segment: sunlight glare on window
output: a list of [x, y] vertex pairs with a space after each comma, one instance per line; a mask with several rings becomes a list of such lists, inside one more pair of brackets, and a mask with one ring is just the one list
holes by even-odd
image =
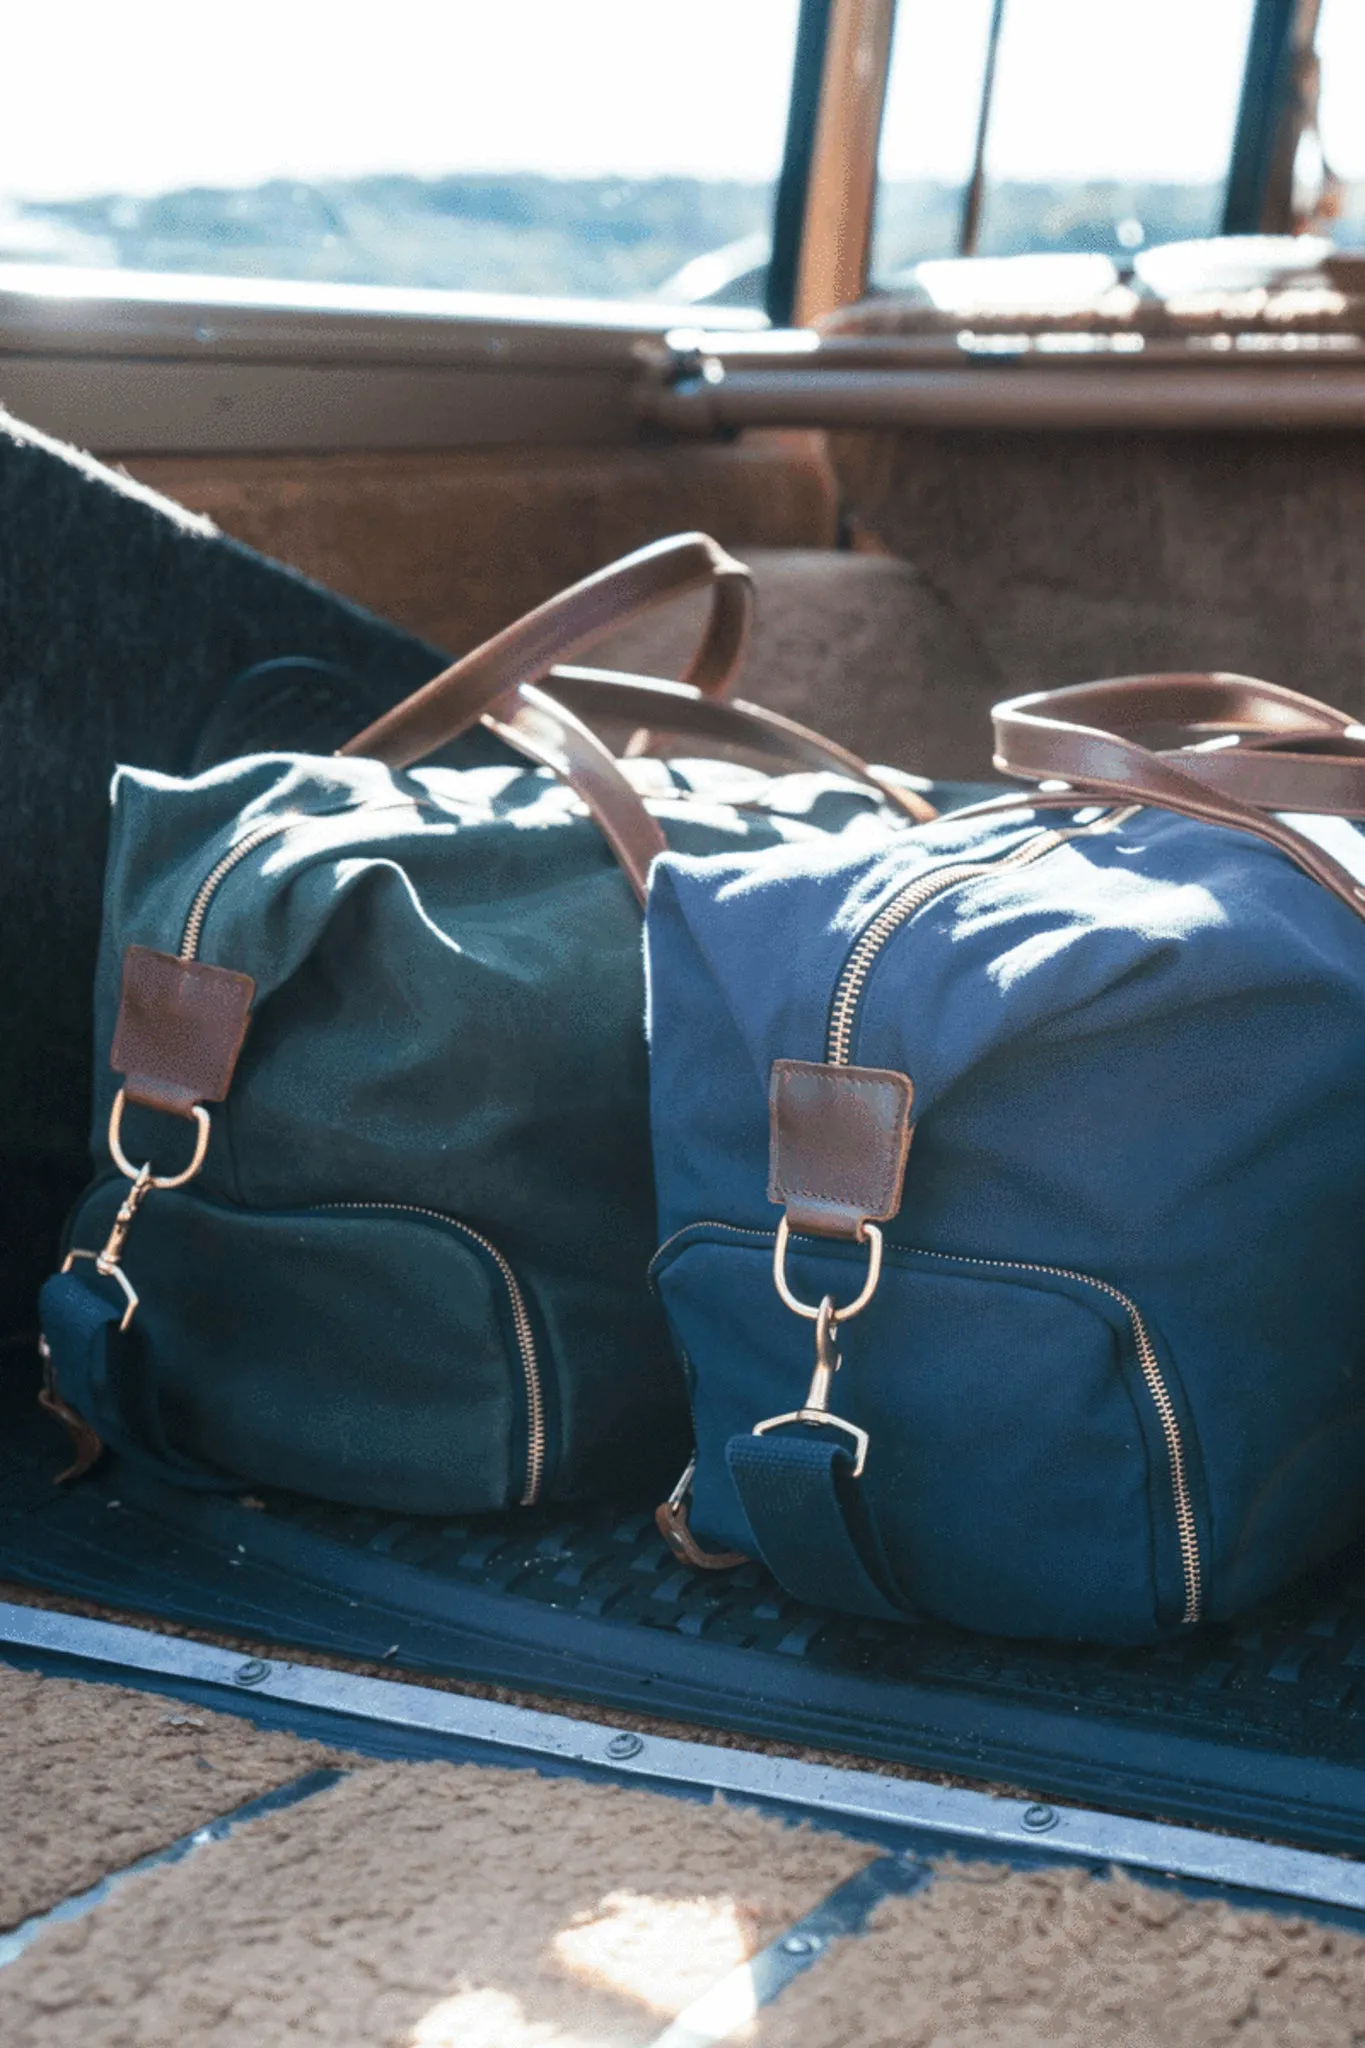
[[686, 10], [649, 0], [386, 0], [381, 8], [351, 0], [235, 0], [230, 11], [185, 7], [180, 0], [59, 1], [12, 12], [5, 23], [6, 114], [0, 126], [0, 261], [239, 277], [759, 305], [789, 94], [798, 0], [691, 0]]
[[[1108, 0], [1005, 0], [985, 158], [986, 184], [978, 247], [982, 255], [1067, 251], [1102, 252], [1122, 261], [1155, 242], [1218, 231], [1253, 0]], [[932, 0], [901, 0], [882, 145], [874, 277], [891, 284], [920, 258], [955, 254], [965, 188], [971, 171], [991, 0], [963, 0], [949, 9]]]
[[1320, 67], [1319, 125], [1323, 157], [1330, 171], [1341, 181], [1340, 213], [1323, 225], [1342, 246], [1357, 250], [1365, 245], [1365, 122], [1361, 118], [1365, 97], [1365, 9], [1359, 0], [1323, 0], [1316, 41]]

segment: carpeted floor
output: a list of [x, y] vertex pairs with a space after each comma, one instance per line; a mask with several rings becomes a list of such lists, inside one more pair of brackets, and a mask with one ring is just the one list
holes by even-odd
[[1134, 1882], [1123, 1875], [1099, 1880], [1075, 1870], [1018, 1873], [983, 1865], [958, 1865], [915, 1898], [887, 1900], [864, 1939], [837, 1944], [817, 1969], [798, 1979], [760, 2019], [752, 2041], [760, 2048], [1049, 2048], [1348, 2048], [1365, 2040], [1365, 1940], [1305, 1919], [1242, 1911]]
[[171, 1699], [100, 1685], [44, 1678], [0, 1666], [0, 1930], [9, 1928], [213, 1819], [334, 1757], [291, 1736], [259, 1731], [241, 1717], [179, 1706]]
[[[50, 1926], [0, 1977], [0, 2040], [14, 2048], [478, 2048], [645, 2048], [680, 2010], [878, 1854], [865, 1845], [737, 1808], [500, 1769], [351, 1762], [350, 1776], [303, 1803], [243, 1824], [226, 1840], [128, 1880], [83, 1920]], [[756, 2048], [1219, 2048], [1357, 2048], [1365, 2039], [1365, 1940], [1306, 1919], [1233, 1909], [1121, 1878], [952, 1864], [920, 1895], [887, 1901], [865, 1938], [838, 1943], [737, 2038]], [[256, 1733], [243, 1721], [109, 1686], [38, 1679], [0, 1667], [1, 1924], [14, 1921], [330, 1756], [291, 1737]]]
[[[401, 2048], [548, 2043], [643, 2048], [675, 2013], [860, 1868], [874, 1851], [833, 1834], [786, 1826], [750, 1812], [513, 1771], [420, 1764], [367, 1766], [305, 1803], [245, 1824], [225, 1842], [131, 1880], [85, 1921], [52, 1928], [0, 1976], [0, 2040], [20, 2048], [182, 2048], [185, 2043], [276, 2048], [323, 2042]], [[109, 1715], [120, 1716], [127, 1702], [100, 1689]]]

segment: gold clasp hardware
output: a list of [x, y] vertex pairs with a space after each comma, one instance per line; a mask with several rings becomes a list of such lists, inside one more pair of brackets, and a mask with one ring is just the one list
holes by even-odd
[[860, 1477], [865, 1467], [870, 1440], [866, 1431], [829, 1411], [829, 1400], [833, 1379], [843, 1362], [834, 1342], [839, 1321], [859, 1311], [871, 1297], [880, 1268], [880, 1233], [870, 1224], [864, 1228], [876, 1237], [872, 1276], [852, 1308], [840, 1311], [827, 1294], [815, 1310], [796, 1303], [798, 1313], [815, 1318], [815, 1367], [805, 1403], [800, 1409], [761, 1421], [750, 1432], [757, 1437], [788, 1424], [819, 1425], [841, 1431], [854, 1441], [853, 1478]]
[[201, 1169], [206, 1153], [210, 1135], [210, 1118], [208, 1110], [200, 1104], [194, 1104], [192, 1113], [197, 1127], [195, 1149], [189, 1165], [179, 1174], [171, 1176], [151, 1175], [150, 1164], [138, 1169], [127, 1160], [121, 1145], [121, 1124], [126, 1102], [126, 1089], [119, 1088], [112, 1107], [107, 1142], [113, 1160], [129, 1180], [137, 1183], [145, 1174], [150, 1187], [163, 1190], [178, 1188], [194, 1178]]
[[[860, 1238], [869, 1248], [869, 1265], [863, 1288], [854, 1300], [834, 1311], [834, 1321], [847, 1321], [861, 1312], [873, 1298], [878, 1286], [882, 1267], [883, 1237], [879, 1226], [866, 1220], [861, 1227]], [[786, 1280], [785, 1267], [790, 1231], [785, 1213], [778, 1226], [774, 1252], [774, 1280], [777, 1292], [785, 1305], [799, 1316], [814, 1321], [823, 1316], [829, 1297], [817, 1307], [803, 1302], [793, 1295]]]
[[112, 1107], [107, 1141], [112, 1158], [131, 1184], [117, 1212], [105, 1244], [99, 1252], [78, 1248], [71, 1249], [62, 1264], [62, 1273], [68, 1273], [77, 1260], [92, 1260], [99, 1275], [117, 1282], [125, 1297], [126, 1305], [119, 1329], [126, 1332], [138, 1308], [139, 1298], [121, 1263], [125, 1240], [142, 1203], [150, 1192], [181, 1187], [197, 1175], [205, 1159], [210, 1133], [210, 1114], [201, 1104], [193, 1107], [196, 1130], [195, 1150], [189, 1165], [177, 1175], [155, 1176], [149, 1162], [135, 1168], [125, 1156], [121, 1142], [121, 1124], [126, 1102], [126, 1090], [119, 1088]]
[[123, 1245], [129, 1229], [138, 1209], [153, 1185], [149, 1166], [145, 1165], [135, 1177], [118, 1211], [105, 1245], [95, 1260], [97, 1271], [107, 1277], [118, 1269]]
[[63, 1262], [62, 1271], [67, 1273], [78, 1259], [91, 1259], [101, 1277], [114, 1279], [123, 1291], [127, 1305], [119, 1328], [126, 1332], [139, 1304], [139, 1298], [120, 1262], [125, 1239], [141, 1204], [154, 1185], [149, 1165], [145, 1165], [134, 1177], [115, 1218], [104, 1247], [98, 1252], [74, 1248]]

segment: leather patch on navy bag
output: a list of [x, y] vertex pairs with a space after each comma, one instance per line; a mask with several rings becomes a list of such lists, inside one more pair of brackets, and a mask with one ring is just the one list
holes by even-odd
[[899, 1208], [912, 1129], [913, 1082], [904, 1072], [777, 1059], [771, 1068], [769, 1200], [785, 1205], [789, 1228], [801, 1233], [858, 1239], [866, 1222], [889, 1220]]
[[121, 1000], [110, 1057], [110, 1066], [124, 1077], [128, 1100], [188, 1118], [197, 1104], [222, 1101], [226, 1096], [246, 1034], [256, 984], [250, 975], [138, 946], [129, 946], [124, 954]]

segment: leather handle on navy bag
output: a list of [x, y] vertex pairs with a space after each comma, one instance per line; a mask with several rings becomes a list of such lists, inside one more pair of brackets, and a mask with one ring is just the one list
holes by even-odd
[[[1065, 790], [1030, 795], [1030, 804], [1074, 806], [1077, 794], [1149, 804], [1254, 834], [1275, 845], [1361, 917], [1365, 917], [1365, 892], [1348, 870], [1273, 812], [1283, 811], [1365, 818], [1365, 730], [1343, 712], [1278, 685], [1233, 674], [1181, 673], [1108, 679], [1012, 699], [994, 707], [995, 767], [1013, 779], [1065, 782]], [[1170, 745], [1148, 746], [1154, 727]]]

